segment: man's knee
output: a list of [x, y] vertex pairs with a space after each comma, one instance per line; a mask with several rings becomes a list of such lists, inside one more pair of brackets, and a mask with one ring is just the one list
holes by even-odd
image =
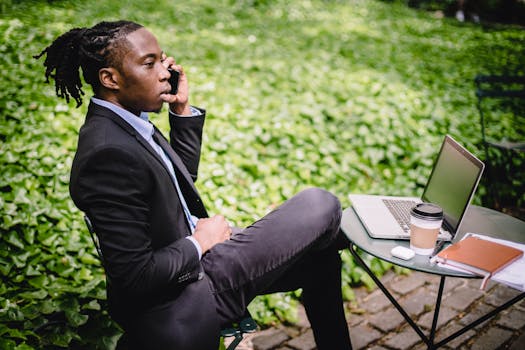
[[320, 188], [310, 188], [303, 191], [298, 195], [302, 197], [301, 200], [307, 201], [310, 205], [309, 206], [313, 211], [309, 214], [315, 215], [319, 215], [323, 217], [327, 217], [329, 219], [339, 219], [341, 214], [341, 205], [339, 199], [334, 195], [332, 193]]

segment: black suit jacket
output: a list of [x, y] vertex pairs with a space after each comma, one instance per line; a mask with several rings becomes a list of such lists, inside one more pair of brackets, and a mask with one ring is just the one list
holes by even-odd
[[[72, 166], [70, 185], [70, 194], [77, 207], [86, 213], [92, 222], [101, 244], [108, 281], [108, 301], [112, 317], [149, 348], [197, 349], [216, 349], [218, 345], [219, 329], [214, 302], [207, 278], [203, 272], [196, 248], [186, 237], [191, 234], [174, 184], [167, 169], [159, 156], [139, 134], [124, 120], [107, 108], [91, 103], [89, 107], [85, 123], [80, 129], [78, 147]], [[193, 183], [196, 179], [200, 155], [201, 140], [205, 111], [202, 116], [189, 118], [170, 118], [170, 134], [172, 149], [168, 153], [173, 163], [181, 189], [191, 212], [198, 217], [208, 216]]]

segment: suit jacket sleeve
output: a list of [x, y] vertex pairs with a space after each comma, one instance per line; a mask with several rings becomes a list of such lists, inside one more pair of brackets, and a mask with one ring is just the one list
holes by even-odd
[[201, 149], [201, 145], [203, 126], [206, 113], [204, 109], [197, 108], [201, 113], [201, 115], [190, 117], [181, 117], [170, 114], [170, 142], [172, 146], [184, 163], [193, 180], [196, 181], [197, 177]]

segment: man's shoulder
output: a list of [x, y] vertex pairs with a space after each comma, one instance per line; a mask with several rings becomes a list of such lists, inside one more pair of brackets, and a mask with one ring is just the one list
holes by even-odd
[[108, 118], [92, 115], [91, 117], [87, 118], [85, 124], [80, 128], [79, 135], [79, 148], [83, 147], [85, 142], [91, 148], [96, 145], [120, 143], [124, 142], [128, 144], [131, 134], [116, 123]]
[[86, 139], [95, 141], [98, 143], [104, 142], [108, 143], [117, 142], [124, 140], [128, 143], [130, 137], [134, 136], [135, 133], [132, 127], [123, 120], [116, 114], [108, 108], [91, 103], [88, 110], [85, 121], [79, 132], [79, 144]]
[[88, 108], [86, 116], [85, 125], [95, 124], [100, 124], [107, 125], [107, 127], [118, 126], [122, 127], [124, 124], [122, 118], [118, 116], [115, 112], [108, 108], [95, 103], [91, 102]]

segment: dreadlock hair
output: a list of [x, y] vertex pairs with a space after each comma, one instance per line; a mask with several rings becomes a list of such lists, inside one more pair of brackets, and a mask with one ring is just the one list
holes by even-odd
[[46, 58], [44, 63], [46, 82], [52, 77], [55, 81], [55, 90], [58, 97], [65, 98], [68, 104], [71, 96], [76, 102], [78, 108], [82, 103], [82, 84], [79, 73], [79, 68], [82, 68], [84, 79], [91, 86], [96, 94], [100, 86], [98, 73], [101, 68], [110, 67], [121, 68], [121, 62], [129, 43], [125, 38], [129, 34], [142, 27], [141, 25], [130, 21], [121, 20], [113, 22], [101, 22], [90, 28], [74, 28], [58, 37], [55, 41], [33, 58], [38, 59], [46, 53]]

